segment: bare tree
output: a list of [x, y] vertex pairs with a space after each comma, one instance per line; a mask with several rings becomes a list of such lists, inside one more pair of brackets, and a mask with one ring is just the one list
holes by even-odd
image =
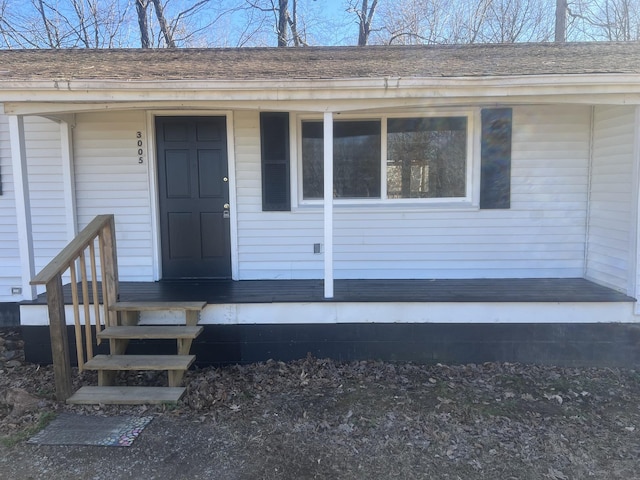
[[74, 47], [97, 48], [109, 48], [120, 45], [121, 30], [127, 20], [129, 5], [119, 0], [70, 0], [64, 1], [32, 0], [28, 3], [18, 4], [6, 1], [2, 3], [2, 15], [0, 19], [0, 36], [6, 48], [65, 48]]
[[359, 32], [357, 46], [364, 46], [368, 44], [372, 28], [373, 19], [378, 5], [378, 0], [372, 0], [370, 4], [368, 0], [349, 0], [347, 11], [354, 14], [357, 18]]
[[137, 17], [141, 43], [142, 48], [161, 47], [175, 48], [196, 45], [209, 45], [214, 32], [214, 27], [224, 19], [243, 9], [244, 4], [237, 2], [228, 6], [224, 1], [198, 0], [193, 1], [173, 0], [135, 0]]
[[429, 44], [448, 43], [449, 33], [449, 28], [452, 22], [453, 9], [448, 7], [451, 5], [450, 0], [398, 0], [392, 3], [383, 4], [379, 17], [382, 26], [378, 34], [381, 43], [390, 44]]
[[567, 14], [573, 24], [576, 36], [591, 40], [622, 41], [640, 40], [640, 0], [571, 0], [567, 8]]
[[[278, 47], [285, 47], [290, 45], [290, 41], [296, 46], [306, 46], [307, 42], [305, 38], [305, 29], [300, 29], [298, 13], [298, 0], [245, 0], [249, 8], [256, 10], [273, 18], [273, 24], [276, 35]], [[288, 9], [291, 4], [291, 11]], [[291, 33], [291, 40], [288, 34]]]
[[498, 42], [581, 41], [631, 41], [640, 39], [640, 0], [342, 0], [343, 10], [329, 14], [323, 2], [314, 0], [0, 0], [0, 48], [106, 48], [140, 46], [146, 48], [201, 46], [244, 46], [253, 45], [304, 46], [310, 43], [405, 44], [440, 44]]
[[383, 12], [382, 17], [384, 43], [458, 44], [466, 43], [501, 43], [547, 41], [553, 36], [553, 18], [548, 14], [551, 0], [400, 0], [387, 7]]
[[552, 35], [553, 27], [549, 17], [548, 3], [540, 0], [493, 0], [489, 3], [480, 41], [488, 43], [540, 42], [549, 40]]
[[160, 2], [160, 0], [151, 0], [153, 4], [156, 15], [157, 20], [163, 37], [167, 47], [172, 48], [177, 47], [173, 38], [173, 30], [170, 28], [164, 15], [164, 10], [163, 6]]

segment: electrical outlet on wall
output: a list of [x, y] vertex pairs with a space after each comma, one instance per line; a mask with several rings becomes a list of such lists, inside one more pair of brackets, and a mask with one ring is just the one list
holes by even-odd
[[314, 254], [318, 254], [322, 253], [322, 244], [320, 243], [314, 243], [313, 248], [313, 250]]
[[11, 294], [14, 295], [21, 295], [22, 293], [22, 288], [20, 287], [11, 287]]

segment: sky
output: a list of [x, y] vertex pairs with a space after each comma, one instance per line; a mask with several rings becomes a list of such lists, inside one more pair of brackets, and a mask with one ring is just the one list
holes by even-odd
[[[243, 5], [243, 0], [212, 0], [191, 15], [183, 18], [184, 30], [176, 32], [176, 39], [184, 37], [184, 33], [200, 29], [197, 35], [198, 40], [186, 43], [178, 42], [180, 46], [200, 47], [275, 46], [277, 38], [274, 29], [274, 14], [259, 14], [257, 9], [246, 8], [231, 15], [227, 13], [239, 5]], [[357, 40], [357, 26], [354, 15], [346, 12], [348, 0], [298, 0], [299, 21], [311, 45], [329, 45], [354, 44]], [[114, 47], [140, 47], [140, 34], [133, 0], [98, 0], [100, 22], [126, 20], [119, 26]], [[0, 17], [0, 28], [3, 21], [18, 28], [18, 36], [25, 39], [42, 38], [41, 46], [46, 46], [46, 35], [42, 26], [42, 17], [35, 7], [36, 0], [0, 0], [3, 18]], [[63, 46], [85, 46], [74, 42], [79, 28], [78, 17], [72, 6], [71, 0], [48, 0], [44, 3], [50, 23], [60, 31], [62, 38], [71, 38]], [[198, 0], [165, 0], [165, 16], [170, 22], [180, 11], [189, 10]], [[109, 35], [107, 29], [101, 36], [100, 47], [106, 47]], [[156, 24], [153, 7], [148, 7], [150, 25]], [[154, 25], [152, 44], [157, 45], [158, 27]], [[247, 35], [261, 25], [259, 34]], [[88, 13], [89, 5], [93, 0], [83, 0]], [[88, 15], [89, 24], [95, 24]], [[90, 38], [94, 34], [89, 27]], [[56, 11], [61, 13], [56, 17]]]

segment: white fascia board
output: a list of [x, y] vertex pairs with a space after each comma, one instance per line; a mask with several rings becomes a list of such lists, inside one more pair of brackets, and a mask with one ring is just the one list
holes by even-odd
[[21, 102], [13, 101], [4, 103], [6, 114], [19, 115], [38, 115], [49, 116], [64, 113], [74, 113], [106, 111], [153, 110], [193, 111], [198, 110], [221, 110], [296, 111], [322, 114], [327, 111], [359, 113], [400, 110], [415, 108], [498, 106], [578, 104], [583, 105], [640, 105], [640, 93], [637, 94], [575, 95], [514, 96], [503, 97], [481, 96], [453, 98], [449, 97], [363, 98], [358, 98], [323, 100], [306, 98], [301, 100], [269, 100], [265, 99], [255, 100], [203, 100], [191, 99], [187, 101], [177, 101], [169, 98], [153, 101], [126, 101], [73, 103], [65, 101], [59, 102]]
[[418, 98], [497, 97], [553, 95], [592, 95], [597, 94], [640, 95], [640, 80], [637, 75], [604, 74], [600, 75], [550, 75], [507, 77], [420, 78], [337, 79], [331, 80], [251, 80], [229, 81], [212, 80], [158, 81], [135, 81], [93, 80], [0, 82], [0, 101], [12, 102], [35, 101], [97, 102], [181, 100], [186, 101], [216, 100], [220, 101], [261, 100], [279, 101], [312, 99], [321, 100], [363, 98]]

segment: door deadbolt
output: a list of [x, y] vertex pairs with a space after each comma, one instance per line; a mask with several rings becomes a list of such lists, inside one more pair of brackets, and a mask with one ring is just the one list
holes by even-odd
[[223, 177], [223, 181], [226, 182], [228, 182], [228, 177]]
[[224, 206], [225, 209], [229, 209], [230, 207], [229, 203], [225, 203]]

